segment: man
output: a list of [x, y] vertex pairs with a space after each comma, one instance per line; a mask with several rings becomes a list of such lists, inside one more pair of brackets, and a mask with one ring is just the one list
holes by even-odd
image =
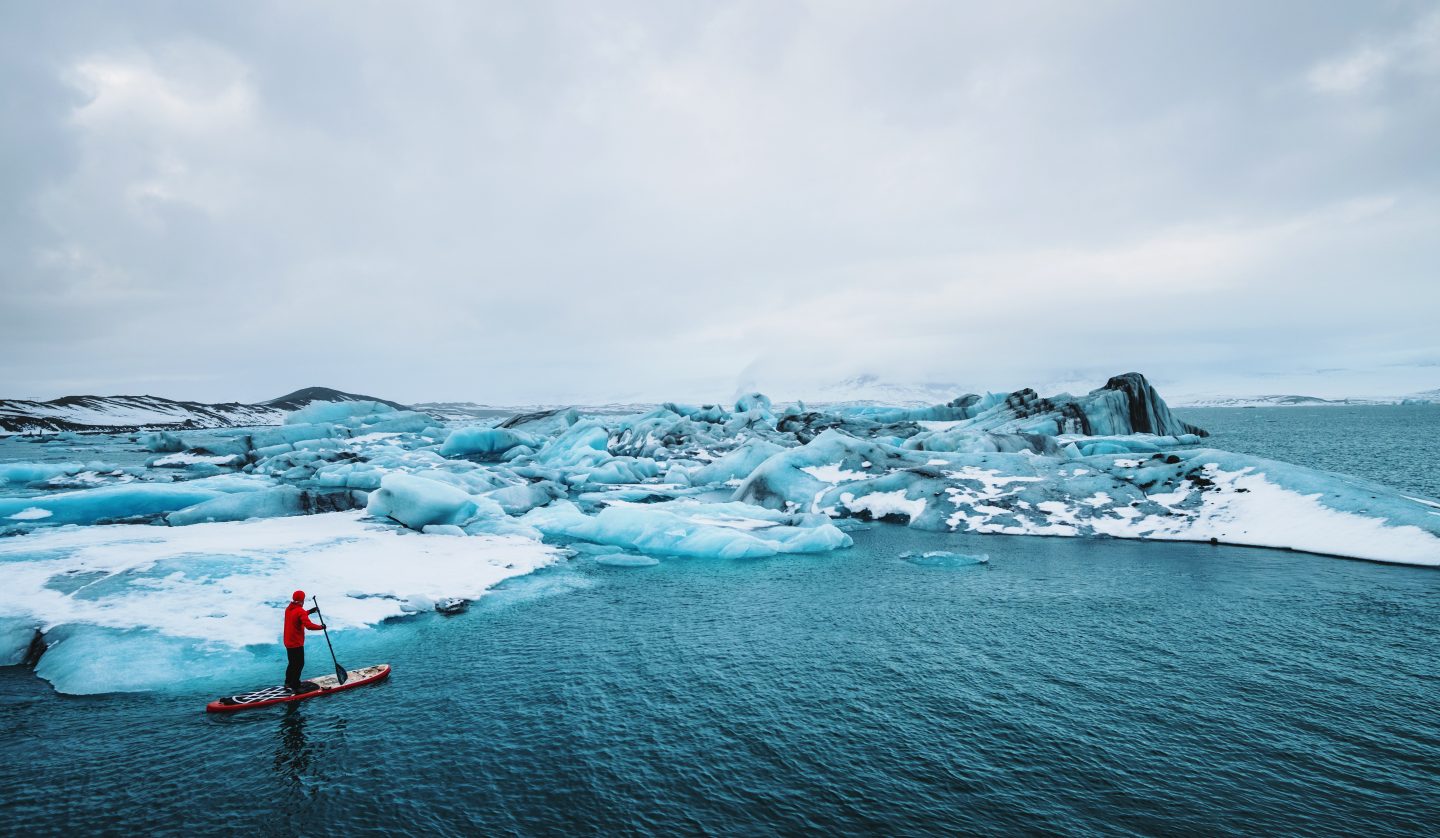
[[318, 607], [306, 610], [303, 604], [306, 593], [302, 590], [295, 590], [284, 614], [283, 643], [287, 651], [288, 665], [286, 672], [285, 685], [293, 694], [319, 689], [318, 685], [308, 681], [304, 682], [299, 680], [304, 664], [305, 630], [321, 630], [326, 626], [310, 621], [308, 615], [318, 612]]

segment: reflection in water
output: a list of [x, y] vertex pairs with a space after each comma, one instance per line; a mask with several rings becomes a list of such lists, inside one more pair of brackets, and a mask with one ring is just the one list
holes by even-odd
[[279, 729], [279, 743], [275, 751], [274, 764], [276, 772], [297, 783], [307, 771], [313, 758], [312, 749], [308, 744], [305, 733], [305, 718], [301, 709], [297, 704], [292, 704], [284, 708]]

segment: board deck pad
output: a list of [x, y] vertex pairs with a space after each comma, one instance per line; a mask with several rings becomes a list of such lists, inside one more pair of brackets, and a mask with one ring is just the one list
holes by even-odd
[[223, 697], [206, 705], [209, 712], [224, 712], [308, 699], [379, 681], [388, 676], [390, 671], [390, 664], [378, 664], [347, 671], [347, 682], [342, 685], [334, 674], [308, 679], [305, 683], [313, 684], [318, 688], [300, 693], [292, 693], [284, 686], [272, 686], [246, 693]]

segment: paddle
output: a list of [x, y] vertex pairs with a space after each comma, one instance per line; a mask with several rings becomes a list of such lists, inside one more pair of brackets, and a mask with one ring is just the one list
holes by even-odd
[[[328, 635], [328, 628], [322, 628], [332, 657], [332, 662], [334, 663], [336, 676], [340, 685], [345, 684], [348, 678], [348, 673], [338, 662], [335, 658], [332, 644]], [[318, 597], [311, 597], [315, 604], [317, 615], [320, 619], [322, 626], [327, 626], [319, 607], [318, 602]]]

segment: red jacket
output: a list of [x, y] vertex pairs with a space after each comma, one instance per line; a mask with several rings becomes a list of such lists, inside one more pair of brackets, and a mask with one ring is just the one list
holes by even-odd
[[320, 630], [322, 626], [312, 622], [309, 618], [305, 608], [302, 603], [292, 602], [287, 606], [284, 616], [283, 644], [287, 648], [303, 647], [305, 640], [305, 629]]

